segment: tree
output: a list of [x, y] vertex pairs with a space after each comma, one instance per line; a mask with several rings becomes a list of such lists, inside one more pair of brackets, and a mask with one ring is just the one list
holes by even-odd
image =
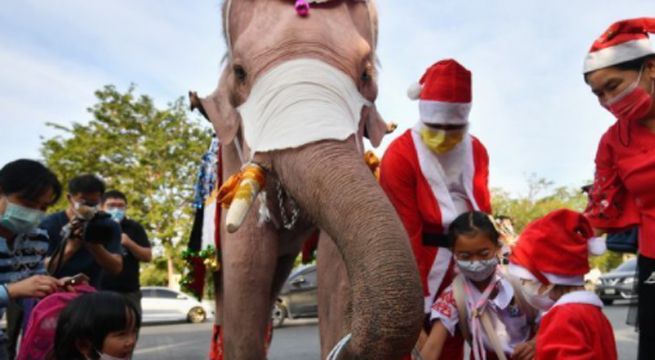
[[[117, 91], [114, 86], [109, 85], [95, 92], [98, 102], [87, 110], [93, 116], [88, 123], [73, 122], [71, 126], [49, 123], [48, 125], [63, 132], [53, 138], [43, 140], [41, 152], [48, 166], [62, 179], [67, 180], [82, 173], [93, 173], [102, 177], [109, 187], [125, 192], [129, 203], [128, 216], [143, 224], [152, 240], [158, 245], [163, 246], [167, 267], [169, 285], [174, 271], [182, 268], [181, 260], [173, 257], [185, 244], [191, 229], [193, 190], [199, 160], [211, 141], [210, 129], [198, 119], [189, 120], [182, 97], [161, 110], [155, 106], [152, 98], [146, 95], [136, 96], [132, 85], [124, 94]], [[66, 206], [63, 202], [59, 204], [59, 208]]]
[[[544, 216], [551, 211], [566, 208], [578, 211], [583, 211], [587, 203], [587, 196], [577, 187], [561, 187], [553, 188], [553, 183], [545, 179], [532, 175], [527, 179], [528, 185], [528, 190], [526, 195], [513, 196], [506, 191], [498, 188], [492, 190], [492, 207], [496, 216], [502, 215], [509, 216], [512, 220], [517, 233], [521, 232], [529, 222]], [[591, 265], [598, 268], [604, 272], [614, 268], [622, 262], [622, 255], [609, 251], [602, 255], [591, 259]]]

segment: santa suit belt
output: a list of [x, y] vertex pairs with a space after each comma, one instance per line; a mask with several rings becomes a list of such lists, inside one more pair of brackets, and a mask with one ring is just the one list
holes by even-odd
[[422, 240], [422, 244], [425, 246], [436, 247], [449, 248], [450, 244], [449, 237], [444, 234], [439, 234], [423, 233]]

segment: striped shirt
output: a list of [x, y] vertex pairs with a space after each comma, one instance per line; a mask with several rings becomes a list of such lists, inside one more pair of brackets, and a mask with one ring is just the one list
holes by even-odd
[[[28, 233], [16, 235], [12, 248], [10, 248], [5, 237], [0, 236], [0, 285], [6, 285], [22, 280], [34, 275], [47, 274], [44, 262], [49, 243], [47, 231], [37, 228]], [[4, 316], [4, 313], [9, 301], [9, 297], [5, 287], [0, 286], [0, 318]], [[5, 337], [0, 330], [0, 338]]]

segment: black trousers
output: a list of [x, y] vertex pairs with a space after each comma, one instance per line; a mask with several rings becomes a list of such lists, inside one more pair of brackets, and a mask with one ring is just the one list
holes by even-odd
[[655, 347], [655, 259], [649, 258], [639, 255], [638, 260], [639, 283], [638, 284], [638, 313], [639, 335], [639, 347], [638, 360], [655, 359]]

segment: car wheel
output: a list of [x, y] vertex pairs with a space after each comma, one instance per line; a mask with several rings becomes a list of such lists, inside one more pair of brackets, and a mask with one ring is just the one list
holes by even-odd
[[272, 323], [274, 328], [277, 328], [282, 326], [287, 316], [287, 311], [285, 307], [280, 303], [276, 302], [272, 311]]
[[206, 319], [206, 314], [204, 309], [200, 307], [195, 307], [190, 310], [189, 311], [187, 315], [187, 320], [191, 323], [201, 323], [205, 321]]
[[614, 300], [612, 299], [601, 299], [603, 304], [608, 306], [613, 304]]

